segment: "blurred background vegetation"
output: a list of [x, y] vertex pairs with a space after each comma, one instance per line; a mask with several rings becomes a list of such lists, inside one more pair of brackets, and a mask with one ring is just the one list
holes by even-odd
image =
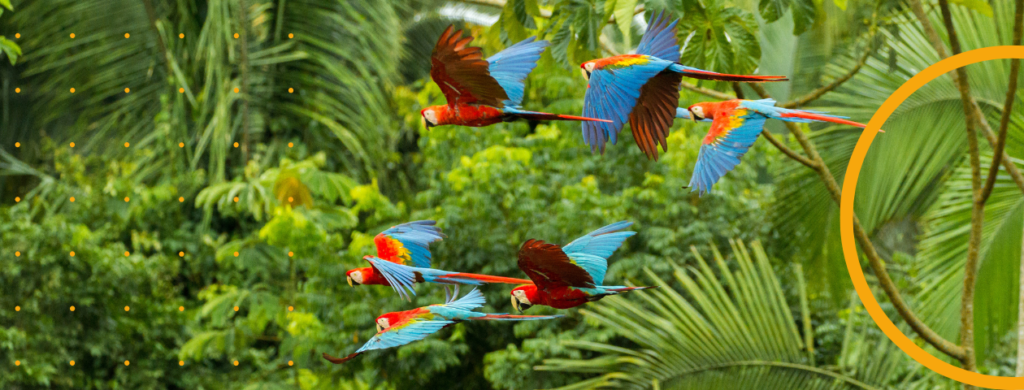
[[[451, 23], [468, 28], [488, 55], [535, 33], [553, 44], [527, 82], [526, 109], [579, 114], [586, 85], [576, 68], [581, 61], [629, 51], [638, 41], [651, 14], [661, 10], [680, 18], [685, 64], [722, 72], [788, 75], [792, 81], [765, 86], [779, 102], [791, 101], [853, 75], [806, 106], [867, 121], [884, 99], [909, 77], [939, 59], [907, 6], [896, 0], [103, 0], [0, 0], [0, 388], [341, 389], [479, 388], [522, 389], [557, 387], [855, 389], [960, 387], [911, 361], [882, 336], [853, 294], [839, 248], [836, 206], [814, 173], [761, 141], [709, 196], [699, 198], [686, 188], [706, 126], [677, 120], [661, 162], [647, 161], [628, 135], [601, 157], [583, 145], [578, 124], [517, 122], [484, 128], [420, 128], [419, 109], [444, 100], [428, 77], [430, 52], [441, 31]], [[613, 221], [631, 220], [639, 233], [612, 257], [608, 280], [664, 286], [564, 311], [562, 320], [515, 324], [465, 323], [403, 348], [371, 353], [344, 365], [330, 365], [318, 353], [349, 354], [374, 334], [373, 319], [381, 313], [441, 302], [442, 292], [424, 285], [414, 303], [403, 302], [386, 286], [346, 286], [344, 273], [373, 251], [372, 236], [394, 223], [435, 218], [449, 237], [434, 248], [437, 268], [519, 277], [514, 253], [527, 237], [563, 243]], [[909, 303], [941, 335], [955, 341], [971, 201], [961, 96], [946, 76], [916, 92], [884, 126], [862, 171], [856, 209]], [[1008, 178], [1000, 177], [988, 208], [976, 301], [976, 327], [980, 372], [1013, 376], [1023, 198]], [[1009, 43], [1014, 4], [1007, 0], [959, 0], [952, 10], [965, 50]], [[994, 61], [968, 67], [973, 92], [992, 123], [1001, 114], [1009, 63]], [[805, 129], [840, 179], [860, 130], [815, 124]], [[755, 96], [747, 87], [707, 82], [685, 86], [680, 106], [711, 99], [707, 94]], [[1008, 155], [1024, 159], [1024, 114], [1013, 114], [1007, 146]], [[486, 311], [509, 312], [508, 287], [488, 286]], [[932, 3], [924, 5], [939, 27], [939, 15]], [[782, 126], [768, 126], [790, 145]]]

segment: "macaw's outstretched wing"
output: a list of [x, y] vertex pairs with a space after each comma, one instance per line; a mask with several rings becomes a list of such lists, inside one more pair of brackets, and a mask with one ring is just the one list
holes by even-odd
[[763, 129], [766, 117], [759, 113], [752, 111], [741, 106], [716, 115], [710, 129], [701, 146], [690, 183], [691, 191], [698, 191], [699, 195], [710, 192], [711, 186], [739, 163], [741, 158], [755, 141]]
[[562, 249], [572, 262], [586, 270], [595, 282], [599, 284], [603, 281], [607, 270], [607, 258], [622, 245], [625, 239], [637, 233], [633, 231], [620, 231], [629, 227], [633, 224], [627, 221], [621, 221], [603, 227], [577, 239], [562, 248]]
[[441, 321], [413, 320], [406, 323], [395, 325], [373, 336], [370, 340], [354, 353], [344, 358], [335, 358], [323, 352], [323, 357], [335, 364], [340, 364], [352, 359], [362, 353], [371, 350], [385, 349], [399, 346], [421, 340], [447, 326], [456, 323], [452, 321]]
[[441, 240], [445, 237], [435, 225], [436, 221], [415, 221], [395, 226], [377, 235], [374, 239], [377, 250], [377, 257], [391, 262], [419, 267], [431, 267], [431, 254], [429, 250], [429, 244]]
[[617, 141], [617, 135], [635, 107], [641, 94], [641, 88], [672, 63], [654, 58], [643, 56], [624, 56], [616, 62], [594, 69], [590, 76], [587, 90], [585, 94], [583, 117], [611, 120], [611, 123], [599, 122], [582, 122], [582, 131], [585, 143], [594, 151], [599, 149], [603, 154], [605, 145], [609, 140], [614, 145]]
[[521, 105], [524, 94], [525, 80], [528, 75], [535, 67], [542, 53], [549, 44], [546, 40], [536, 41], [536, 37], [530, 37], [488, 58], [490, 75], [498, 82], [508, 96], [508, 100], [503, 103], [507, 106], [517, 107]]
[[457, 310], [471, 311], [482, 306], [486, 303], [484, 296], [478, 289], [474, 288], [473, 290], [457, 300], [438, 305]]
[[538, 240], [530, 239], [523, 244], [518, 254], [518, 267], [526, 273], [540, 289], [545, 289], [562, 286], [593, 288], [595, 284], [593, 277], [583, 268], [573, 262], [560, 247]]
[[680, 50], [677, 40], [677, 31], [676, 26], [679, 19], [669, 22], [668, 18], [664, 17], [664, 12], [661, 12], [649, 22], [648, 27], [641, 40], [635, 53], [648, 55], [672, 62], [679, 62], [680, 56]]
[[409, 294], [416, 295], [413, 284], [419, 282], [426, 282], [450, 285], [456, 284], [479, 285], [490, 283], [519, 284], [533, 284], [530, 280], [478, 274], [454, 272], [427, 268], [411, 267], [382, 260], [377, 258], [367, 257], [366, 260], [370, 262], [378, 272], [380, 272], [400, 296], [406, 299], [410, 299]]
[[667, 138], [678, 108], [679, 94], [679, 88], [683, 75], [675, 72], [662, 72], [643, 85], [635, 106], [629, 116], [631, 130], [638, 147], [651, 159], [658, 160], [658, 145], [667, 152]]
[[431, 56], [431, 78], [438, 84], [445, 96], [450, 107], [454, 107], [460, 104], [476, 103], [498, 107], [503, 107], [503, 102], [509, 99], [508, 95], [495, 78], [490, 74], [488, 61], [483, 59], [481, 48], [467, 45], [474, 39], [470, 36], [463, 39], [461, 30], [454, 31], [454, 26], [449, 26], [443, 33], [435, 46]]

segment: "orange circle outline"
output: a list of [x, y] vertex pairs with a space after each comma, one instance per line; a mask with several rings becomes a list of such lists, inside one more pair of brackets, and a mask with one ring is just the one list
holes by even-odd
[[866, 281], [860, 262], [853, 230], [854, 201], [858, 178], [868, 150], [882, 125], [907, 98], [924, 85], [944, 74], [964, 66], [989, 60], [1008, 59], [1024, 59], [1024, 46], [995, 46], [968, 51], [942, 60], [919, 72], [898, 88], [875, 113], [863, 131], [852, 154], [843, 183], [840, 205], [840, 235], [845, 261], [856, 291], [870, 316], [891, 341], [918, 363], [948, 378], [974, 386], [998, 389], [1024, 389], [1024, 377], [1007, 377], [987, 375], [962, 369], [946, 362], [930, 354], [901, 332], [883, 311]]

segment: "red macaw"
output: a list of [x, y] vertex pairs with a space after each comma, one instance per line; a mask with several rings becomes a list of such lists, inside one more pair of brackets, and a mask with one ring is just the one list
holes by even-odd
[[518, 255], [518, 265], [533, 281], [533, 285], [520, 286], [511, 291], [511, 301], [514, 308], [521, 312], [536, 304], [562, 309], [575, 307], [585, 303], [599, 300], [605, 296], [630, 291], [657, 287], [602, 286], [596, 284], [603, 281], [607, 268], [607, 259], [626, 239], [636, 233], [632, 231], [619, 231], [630, 226], [631, 222], [621, 221], [596, 230], [562, 247], [539, 240], [530, 239], [523, 244]]
[[388, 313], [380, 316], [376, 320], [378, 333], [355, 352], [343, 358], [337, 358], [325, 353], [321, 354], [324, 358], [335, 364], [341, 364], [369, 350], [392, 348], [420, 340], [446, 327], [462, 321], [475, 320], [489, 320], [512, 321], [551, 319], [562, 317], [561, 315], [536, 316], [503, 314], [486, 314], [472, 311], [485, 304], [484, 296], [476, 289], [457, 300], [448, 299], [445, 304], [437, 304], [406, 311]]
[[606, 119], [611, 119], [611, 123], [582, 122], [582, 131], [585, 143], [594, 151], [598, 147], [603, 154], [607, 140], [616, 145], [618, 133], [628, 118], [637, 145], [649, 158], [658, 159], [657, 144], [667, 151], [666, 139], [673, 120], [676, 116], [682, 77], [709, 80], [740, 82], [765, 82], [788, 81], [784, 76], [735, 75], [711, 72], [679, 64], [680, 54], [677, 42], [677, 20], [670, 23], [660, 14], [652, 20], [635, 53], [588, 61], [581, 64], [582, 73], [589, 83], [584, 100], [584, 116]]
[[843, 117], [827, 115], [821, 113], [775, 107], [775, 100], [765, 99], [755, 101], [749, 100], [736, 99], [720, 102], [705, 102], [694, 104], [688, 108], [689, 117], [696, 121], [712, 121], [711, 127], [703, 141], [689, 186], [700, 195], [710, 192], [711, 186], [739, 163], [741, 158], [755, 141], [762, 130], [767, 119], [775, 119], [790, 122], [806, 123], [819, 121], [843, 124], [864, 128], [864, 124], [847, 120]]
[[[436, 221], [415, 221], [394, 226], [380, 233], [373, 239], [377, 250], [377, 258], [398, 264], [410, 264], [419, 267], [429, 268], [431, 264], [431, 254], [429, 250], [429, 245], [434, 242], [440, 241], [445, 237], [435, 225]], [[372, 266], [347, 271], [347, 278], [350, 286], [356, 284], [379, 285], [389, 285], [386, 279]]]
[[481, 48], [468, 45], [474, 37], [463, 38], [461, 30], [453, 31], [453, 26], [449, 26], [440, 37], [431, 55], [431, 78], [438, 84], [446, 98], [447, 105], [431, 106], [420, 111], [426, 128], [443, 125], [459, 125], [479, 127], [520, 119], [545, 120], [604, 121], [608, 120], [521, 110], [520, 106], [524, 93], [524, 80], [535, 67], [540, 55], [549, 44], [545, 40], [537, 41], [532, 37], [516, 44], [487, 59], [482, 59]]
[[400, 264], [388, 262], [380, 259], [369, 257], [365, 259], [370, 262], [378, 273], [384, 277], [390, 286], [402, 297], [411, 300], [407, 293], [416, 294], [413, 288], [413, 283], [433, 283], [445, 285], [446, 291], [449, 285], [455, 285], [457, 294], [459, 284], [478, 285], [493, 283], [516, 284], [533, 284], [530, 280], [478, 274], [446, 271], [428, 268], [412, 267]]

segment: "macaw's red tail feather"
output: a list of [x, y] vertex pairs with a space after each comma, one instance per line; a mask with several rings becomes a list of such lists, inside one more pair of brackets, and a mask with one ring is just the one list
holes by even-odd
[[[793, 112], [780, 114], [782, 118], [790, 118], [792, 117], [820, 121], [842, 124], [844, 124], [861, 128], [866, 128], [865, 124], [860, 123], [828, 115], [824, 115], [801, 111], [797, 111]], [[884, 130], [878, 130], [884, 133]]]
[[357, 352], [349, 355], [343, 358], [337, 358], [330, 355], [326, 353], [322, 353], [322, 356], [327, 360], [334, 364], [340, 364], [344, 363], [353, 358], [361, 354], [361, 352]]
[[577, 116], [556, 114], [537, 112], [524, 112], [522, 113], [515, 113], [519, 116], [525, 119], [534, 120], [554, 120], [577, 121], [594, 121], [599, 122], [612, 123], [611, 120], [600, 119]]
[[687, 69], [681, 73], [687, 77], [696, 79], [720, 81], [739, 82], [774, 82], [789, 81], [789, 79], [784, 76], [743, 75], [737, 75], [720, 73], [691, 69]]
[[641, 290], [654, 288], [658, 288], [658, 286], [644, 286], [640, 287], [630, 287], [618, 288], [608, 289], [609, 291], [618, 292], [625, 292], [637, 290]]
[[526, 320], [545, 319], [549, 319], [561, 317], [560, 315], [524, 315], [502, 314], [489, 314], [482, 317], [476, 317], [471, 319], [476, 320]]
[[522, 284], [533, 284], [532, 280], [487, 275], [467, 273], [451, 273], [437, 277], [438, 281], [443, 281], [446, 279], [468, 279], [475, 280], [487, 283]]

